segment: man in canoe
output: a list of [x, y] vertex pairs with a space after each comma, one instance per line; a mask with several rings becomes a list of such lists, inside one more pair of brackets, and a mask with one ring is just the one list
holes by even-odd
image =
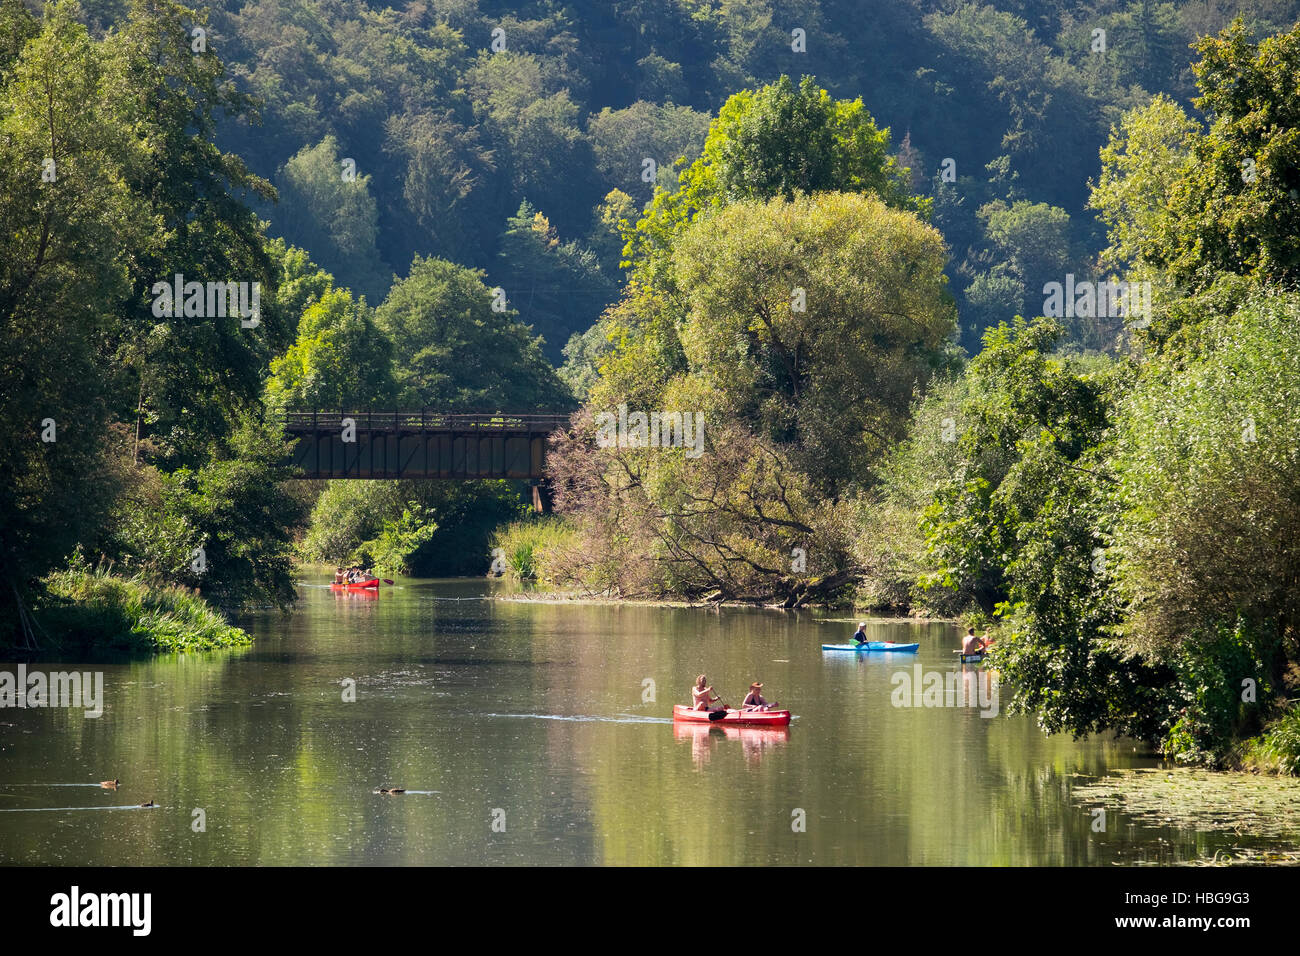
[[865, 630], [866, 624], [864, 621], [863, 623], [859, 623], [858, 628], [853, 637], [854, 642], [859, 645], [869, 642]]
[[764, 685], [760, 682], [753, 682], [747, 695], [742, 704], [742, 711], [765, 711], [773, 709], [779, 706], [774, 702], [768, 702], [761, 696], [761, 690]]
[[345, 575], [344, 568], [337, 566], [334, 578], [334, 584], [341, 584], [345, 583]]
[[693, 704], [693, 709], [707, 711], [725, 710], [725, 708], [717, 708], [709, 706], [714, 702], [720, 702], [721, 698], [714, 695], [712, 686], [707, 686], [707, 676], [702, 674], [697, 677], [696, 686], [692, 688]]

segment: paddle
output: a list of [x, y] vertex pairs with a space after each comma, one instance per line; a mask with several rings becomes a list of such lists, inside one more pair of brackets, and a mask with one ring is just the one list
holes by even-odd
[[709, 712], [709, 719], [711, 723], [725, 718], [729, 709], [725, 702], [716, 694], [717, 702], [721, 704], [724, 710]]
[[394, 585], [394, 581], [393, 581], [389, 579], [381, 579], [385, 584], [390, 585]]

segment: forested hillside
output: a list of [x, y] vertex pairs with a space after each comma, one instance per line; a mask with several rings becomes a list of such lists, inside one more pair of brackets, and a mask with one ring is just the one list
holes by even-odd
[[[339, 283], [377, 303], [418, 254], [485, 269], [490, 285], [500, 285], [556, 363], [571, 334], [586, 330], [619, 293], [617, 217], [632, 217], [658, 185], [674, 189], [676, 161], [698, 156], [709, 120], [731, 94], [789, 76], [811, 75], [836, 98], [861, 99], [878, 126], [887, 128], [914, 191], [934, 198], [934, 220], [953, 250], [948, 270], [959, 306], [962, 344], [975, 352], [982, 330], [1012, 313], [1036, 310], [1038, 269], [1088, 271], [1105, 238], [1088, 206], [1088, 180], [1098, 174], [1098, 151], [1122, 113], [1159, 91], [1185, 104], [1193, 94], [1190, 43], [1241, 15], [1254, 36], [1286, 29], [1300, 13], [1295, 0], [1073, 3], [1056, 0], [983, 4], [926, 0], [553, 3], [507, 3], [448, 0], [400, 4], [269, 0], [211, 5], [208, 42], [242, 90], [260, 98], [260, 124], [247, 116], [220, 123], [216, 140], [280, 190], [279, 204], [255, 206], [276, 234], [305, 249]], [[85, 6], [94, 23], [111, 24], [122, 5], [91, 2]], [[1112, 328], [1070, 330], [1093, 347], [1107, 345]], [[339, 178], [346, 159], [355, 162], [356, 183]]]

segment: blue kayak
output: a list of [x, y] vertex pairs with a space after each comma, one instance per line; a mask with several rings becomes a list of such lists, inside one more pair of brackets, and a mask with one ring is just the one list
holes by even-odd
[[860, 652], [873, 651], [886, 652], [890, 651], [899, 652], [917, 652], [920, 643], [903, 644], [899, 643], [873, 642], [867, 642], [860, 644], [821, 644], [821, 649], [825, 651], [847, 651]]

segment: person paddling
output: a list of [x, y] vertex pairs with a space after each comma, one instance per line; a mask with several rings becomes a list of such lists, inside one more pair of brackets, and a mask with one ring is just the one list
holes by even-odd
[[866, 624], [864, 621], [863, 623], [859, 623], [858, 628], [853, 637], [856, 644], [860, 646], [869, 642], [865, 630]]
[[962, 642], [962, 655], [974, 655], [981, 654], [989, 642], [981, 639], [976, 636], [974, 627], [970, 627]]
[[693, 709], [708, 711], [725, 710], [725, 708], [714, 708], [709, 705], [714, 702], [721, 701], [721, 698], [715, 695], [712, 686], [707, 686], [707, 676], [702, 674], [697, 677], [696, 686], [692, 689], [693, 703]]

